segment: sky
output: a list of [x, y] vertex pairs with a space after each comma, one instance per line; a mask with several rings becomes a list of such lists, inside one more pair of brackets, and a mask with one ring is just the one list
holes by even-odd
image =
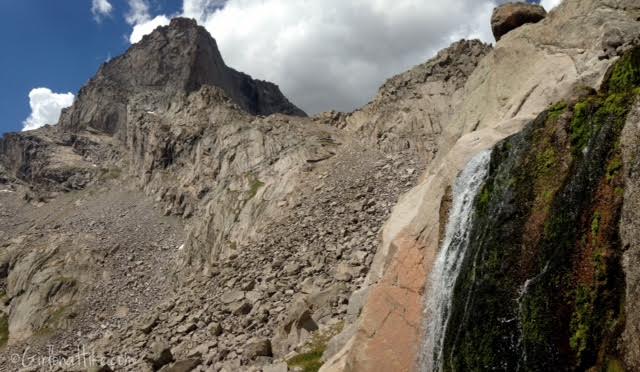
[[[461, 38], [479, 38], [486, 42], [493, 42], [489, 21], [492, 8], [505, 0], [249, 0], [21, 0], [0, 2], [0, 14], [4, 15], [0, 28], [0, 40], [3, 50], [0, 56], [0, 133], [32, 129], [57, 122], [61, 108], [72, 105], [75, 93], [97, 72], [101, 64], [118, 55], [158, 26], [168, 24], [171, 17], [182, 16], [194, 18], [215, 37], [227, 65], [260, 79], [275, 82], [290, 100], [309, 113], [332, 110], [349, 111], [364, 104], [372, 98], [384, 80], [428, 59], [440, 49]], [[562, 0], [542, 0], [542, 5], [549, 10]]]

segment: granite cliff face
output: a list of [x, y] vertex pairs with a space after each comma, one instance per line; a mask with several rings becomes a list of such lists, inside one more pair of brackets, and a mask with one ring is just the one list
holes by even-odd
[[[165, 98], [193, 92], [205, 85], [218, 86], [244, 110], [255, 115], [268, 115], [277, 112], [299, 116], [306, 116], [304, 112], [290, 103], [275, 84], [253, 79], [249, 76], [226, 66], [214, 40], [203, 27], [196, 25], [195, 21], [186, 19], [174, 19], [171, 25], [160, 28], [131, 47], [127, 53], [104, 64], [95, 76], [80, 91], [75, 104], [63, 113], [60, 122], [61, 127], [69, 131], [92, 128], [104, 133], [115, 134], [124, 128], [127, 118], [127, 105], [134, 96], [153, 92]], [[146, 103], [149, 111], [156, 109], [155, 105], [165, 103], [151, 101]]]
[[[458, 41], [425, 63], [387, 80], [371, 103], [351, 113], [326, 113], [310, 118], [288, 101], [273, 83], [257, 81], [225, 65], [212, 37], [192, 20], [175, 19], [99, 69], [55, 126], [6, 135], [0, 142], [0, 340], [0, 370], [17, 370], [10, 355], [73, 357], [78, 344], [99, 357], [91, 367], [81, 360], [57, 370], [190, 371], [283, 371], [299, 369], [333, 371], [502, 370], [638, 369], [638, 282], [637, 175], [640, 6], [631, 0], [567, 0], [538, 23], [503, 17], [510, 26], [493, 48], [478, 41]], [[510, 5], [495, 11], [508, 15]]]

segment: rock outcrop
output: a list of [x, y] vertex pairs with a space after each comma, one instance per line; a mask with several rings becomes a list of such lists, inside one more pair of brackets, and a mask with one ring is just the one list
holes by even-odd
[[237, 104], [244, 110], [254, 115], [268, 115], [277, 112], [305, 117], [304, 112], [290, 103], [275, 84], [253, 79], [248, 75], [236, 71], [226, 66], [214, 40], [205, 29], [192, 20], [181, 18], [174, 18], [170, 25], [161, 27], [132, 46], [127, 53], [104, 64], [95, 76], [80, 91], [73, 106], [63, 111], [59, 125], [65, 130], [73, 132], [83, 129], [92, 128], [107, 134], [115, 134], [124, 129], [127, 119], [127, 107], [131, 99], [139, 93], [157, 93], [153, 100], [145, 101], [145, 110], [150, 111], [166, 108], [169, 99], [177, 95], [184, 95], [196, 91], [205, 85], [215, 86], [220, 88]]
[[385, 152], [412, 151], [429, 161], [437, 152], [444, 124], [449, 121], [454, 112], [455, 105], [462, 99], [464, 86], [469, 76], [483, 57], [490, 51], [492, 47], [477, 40], [462, 40], [441, 51], [432, 59], [386, 81], [372, 102], [351, 113], [317, 118], [317, 120], [326, 121], [361, 138], [362, 143], [378, 147]]
[[507, 33], [525, 24], [538, 22], [545, 18], [547, 13], [542, 6], [523, 2], [519, 2], [517, 3], [510, 3], [504, 4], [494, 9], [491, 20], [492, 31], [495, 38], [498, 41]]

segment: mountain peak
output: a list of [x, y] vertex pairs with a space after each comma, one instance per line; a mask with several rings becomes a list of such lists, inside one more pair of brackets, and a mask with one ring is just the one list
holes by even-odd
[[178, 94], [188, 94], [205, 85], [215, 86], [223, 89], [228, 96], [244, 110], [255, 115], [268, 115], [274, 113], [281, 113], [299, 116], [306, 116], [304, 112], [291, 103], [281, 92], [277, 85], [252, 78], [227, 66], [222, 57], [215, 40], [203, 27], [198, 25], [195, 20], [184, 18], [174, 18], [168, 26], [159, 27], [130, 48], [126, 53], [104, 64], [88, 84], [81, 89], [73, 106], [63, 112], [60, 121], [62, 129], [74, 131], [89, 127], [114, 135], [125, 124], [127, 103], [134, 95], [151, 92], [170, 98]]

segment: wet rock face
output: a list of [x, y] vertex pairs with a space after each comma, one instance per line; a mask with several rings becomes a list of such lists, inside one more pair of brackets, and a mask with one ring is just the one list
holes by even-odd
[[147, 110], [153, 111], [168, 104], [168, 100], [175, 95], [187, 94], [197, 90], [204, 85], [218, 86], [243, 109], [251, 114], [268, 115], [277, 112], [305, 117], [305, 113], [287, 100], [276, 85], [272, 83], [253, 79], [249, 76], [226, 66], [215, 41], [203, 27], [197, 25], [195, 21], [177, 17], [167, 27], [160, 27], [133, 46], [123, 55], [103, 65], [93, 79], [81, 89], [74, 105], [63, 112], [60, 121], [61, 127], [66, 130], [75, 131], [89, 127], [113, 135], [123, 128], [127, 120], [127, 105], [133, 96], [141, 92], [162, 92], [161, 96], [147, 102]]
[[443, 349], [443, 370], [470, 370], [476, 367], [537, 370], [590, 370], [621, 363], [626, 357], [616, 346], [624, 329], [625, 275], [622, 264], [624, 249], [621, 243], [620, 222], [625, 185], [622, 154], [620, 150], [621, 133], [637, 95], [635, 88], [640, 80], [636, 74], [638, 52], [630, 52], [615, 65], [600, 94], [584, 97], [570, 106], [565, 103], [557, 104], [541, 115], [522, 132], [498, 144], [493, 151], [490, 175], [475, 203], [476, 219], [470, 231], [471, 244], [455, 286], [450, 316]]
[[543, 7], [538, 5], [523, 3], [508, 3], [494, 9], [491, 20], [491, 24], [494, 37], [498, 41], [503, 36], [509, 32], [525, 24], [538, 22], [545, 18], [547, 13]]

